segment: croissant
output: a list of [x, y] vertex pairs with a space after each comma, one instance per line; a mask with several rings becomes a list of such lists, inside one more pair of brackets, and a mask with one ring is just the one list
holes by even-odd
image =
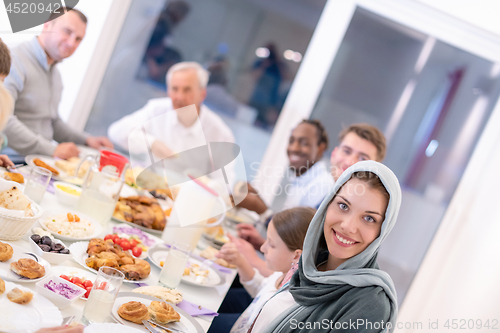
[[13, 249], [12, 248], [9, 244], [0, 242], [0, 261], [6, 261], [12, 258], [13, 253]]
[[143, 304], [139, 302], [135, 301], [132, 301], [125, 303], [120, 306], [117, 311], [118, 315], [125, 320], [133, 322], [137, 324], [142, 324], [142, 320], [147, 320], [150, 318], [148, 308]]
[[174, 309], [172, 306], [164, 302], [152, 301], [148, 308], [150, 317], [156, 322], [160, 324], [166, 324], [170, 322], [176, 322], [180, 321], [181, 317]]
[[150, 273], [151, 269], [150, 265], [147, 261], [139, 259], [135, 259], [135, 263], [133, 264], [120, 266], [119, 270], [123, 273], [124, 273], [126, 279], [131, 280], [137, 280], [146, 278]]
[[42, 277], [45, 275], [45, 268], [34, 260], [26, 258], [22, 258], [17, 261], [10, 264], [10, 267], [12, 271], [19, 275], [30, 279], [34, 279]]

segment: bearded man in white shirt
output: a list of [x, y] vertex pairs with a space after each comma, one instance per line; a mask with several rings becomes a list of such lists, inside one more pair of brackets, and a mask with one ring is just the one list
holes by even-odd
[[[144, 137], [135, 139], [134, 135], [138, 135], [137, 129], [144, 126], [147, 145], [157, 161], [190, 149], [206, 145], [210, 142], [227, 142], [234, 143], [234, 137], [231, 131], [221, 118], [206, 106], [203, 102], [206, 96], [206, 87], [208, 82], [209, 74], [201, 65], [195, 62], [181, 62], [171, 67], [167, 74], [167, 91], [168, 97], [152, 99], [141, 109], [111, 124], [108, 130], [108, 135], [112, 142], [131, 153], [136, 149], [135, 142], [144, 141]], [[193, 112], [193, 104], [196, 108], [196, 112]]]

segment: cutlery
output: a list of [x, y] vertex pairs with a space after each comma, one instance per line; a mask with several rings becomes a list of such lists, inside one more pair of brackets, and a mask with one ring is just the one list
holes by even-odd
[[151, 323], [155, 325], [164, 330], [170, 331], [173, 332], [183, 333], [185, 332], [178, 329], [164, 326], [163, 326], [151, 320], [147, 320], [148, 323]]
[[69, 325], [72, 323], [75, 317], [76, 316], [69, 316], [64, 318], [63, 319], [62, 326]]
[[153, 327], [148, 321], [144, 320], [142, 320], [142, 322], [151, 333], [161, 333]]
[[14, 170], [19, 167], [26, 165], [24, 164], [18, 164], [11, 166], [7, 166], [6, 169], [9, 170]]

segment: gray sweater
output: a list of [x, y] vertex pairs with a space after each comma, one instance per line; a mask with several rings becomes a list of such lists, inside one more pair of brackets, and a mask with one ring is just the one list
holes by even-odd
[[71, 142], [84, 145], [88, 134], [84, 133], [78, 133], [61, 120], [58, 114], [58, 108], [63, 87], [60, 74], [56, 67], [56, 63], [48, 66], [46, 53], [39, 43], [37, 37], [18, 46], [12, 50], [12, 64], [10, 74], [5, 80], [5, 86], [12, 95], [15, 101], [14, 113], [9, 120], [4, 131], [8, 139], [8, 145], [22, 155], [35, 154], [40, 154], [52, 156], [56, 148], [52, 141], [63, 142]]

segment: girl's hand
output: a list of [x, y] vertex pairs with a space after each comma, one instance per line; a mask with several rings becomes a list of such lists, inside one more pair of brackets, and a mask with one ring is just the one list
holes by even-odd
[[230, 264], [236, 265], [237, 267], [241, 265], [242, 257], [235, 243], [234, 242], [230, 242], [225, 244], [224, 244], [219, 252], [216, 256], [217, 257], [225, 260]]

